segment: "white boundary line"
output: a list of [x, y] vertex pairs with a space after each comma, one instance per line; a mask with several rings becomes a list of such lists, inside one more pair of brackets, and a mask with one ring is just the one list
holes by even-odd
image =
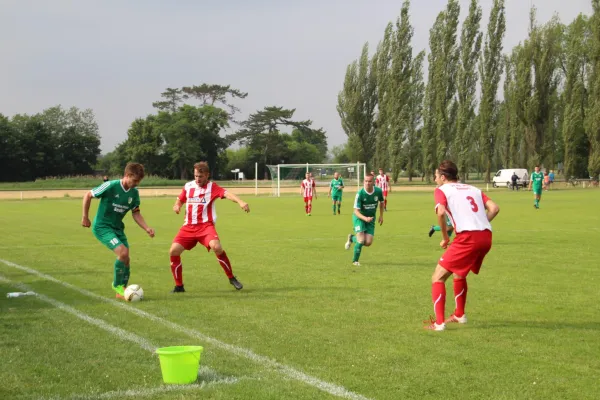
[[[222, 384], [233, 384], [238, 382], [238, 379], [233, 377], [215, 379], [214, 381], [204, 381], [199, 384], [161, 386], [153, 388], [145, 388], [106, 392], [92, 395], [72, 395], [68, 398], [79, 399], [107, 399], [125, 397], [147, 397], [155, 394], [179, 391], [199, 390], [213, 385]], [[95, 318], [83, 313], [72, 307], [40, 293], [36, 293], [36, 298], [80, 319], [90, 324], [106, 331], [124, 340], [135, 343], [143, 349], [154, 353], [157, 347], [144, 338], [115, 326], [109, 324], [103, 320]], [[30, 286], [21, 283], [13, 282], [0, 274], [0, 281], [9, 285], [25, 291], [33, 290]], [[208, 367], [202, 366], [199, 370], [199, 375], [215, 375], [215, 372]], [[54, 399], [61, 398], [54, 396], [49, 399]]]
[[142, 317], [161, 324], [176, 331], [210, 344], [217, 348], [227, 351], [238, 356], [246, 358], [263, 366], [279, 372], [287, 377], [301, 382], [325, 392], [338, 397], [354, 400], [369, 400], [369, 398], [357, 393], [350, 391], [344, 387], [320, 379], [307, 374], [297, 369], [280, 363], [268, 357], [260, 355], [248, 349], [226, 343], [206, 335], [200, 332], [177, 324], [139, 309], [135, 308], [128, 304], [107, 298], [65, 282], [59, 280], [51, 276], [30, 268], [19, 265], [6, 260], [0, 259], [1, 262], [8, 266], [66, 287], [86, 296], [91, 297], [110, 304]]

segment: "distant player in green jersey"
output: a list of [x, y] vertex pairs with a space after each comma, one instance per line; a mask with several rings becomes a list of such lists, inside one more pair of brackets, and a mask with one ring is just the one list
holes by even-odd
[[[99, 241], [115, 253], [117, 257], [114, 263], [114, 273], [112, 286], [116, 293], [116, 298], [124, 299], [124, 290], [128, 283], [130, 275], [130, 268], [129, 245], [124, 230], [124, 225], [122, 221], [127, 212], [131, 211], [134, 220], [150, 237], [154, 237], [155, 231], [147, 225], [140, 212], [140, 199], [137, 187], [144, 177], [144, 168], [142, 164], [134, 163], [128, 163], [125, 168], [123, 179], [108, 181], [86, 193], [83, 199], [83, 215], [81, 223], [83, 227], [92, 227], [93, 234]], [[89, 217], [89, 210], [92, 198], [100, 198], [100, 203], [92, 226]]]
[[338, 172], [334, 172], [334, 177], [331, 182], [328, 194], [331, 198], [333, 203], [332, 207], [333, 211], [333, 215], [336, 215], [336, 205], [337, 207], [337, 214], [340, 214], [340, 211], [344, 186], [343, 180]]
[[378, 219], [379, 225], [383, 224], [384, 199], [382, 190], [374, 185], [374, 175], [370, 174], [365, 176], [364, 181], [364, 187], [356, 195], [354, 205], [354, 212], [352, 217], [353, 223], [354, 234], [349, 234], [345, 247], [346, 251], [350, 248], [352, 243], [354, 243], [353, 265], [360, 266], [359, 260], [363, 246], [371, 246], [374, 237], [375, 227], [375, 220], [378, 204], [380, 210]]
[[535, 167], [535, 172], [531, 173], [529, 184], [529, 190], [533, 190], [535, 198], [534, 203], [534, 207], [539, 210], [539, 205], [541, 198], [544, 179], [544, 175], [540, 172], [540, 168], [537, 164]]

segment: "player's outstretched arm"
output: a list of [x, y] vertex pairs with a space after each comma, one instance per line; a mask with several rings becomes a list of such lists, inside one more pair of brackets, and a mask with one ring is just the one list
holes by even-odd
[[493, 201], [488, 199], [485, 204], [487, 218], [490, 222], [496, 217], [500, 210], [499, 211], [499, 206], [494, 202]]
[[232, 201], [237, 203], [246, 213], [250, 212], [250, 210], [249, 205], [234, 194], [228, 191], [226, 192], [225, 193], [225, 198]]
[[155, 232], [153, 228], [150, 228], [145, 221], [139, 210], [134, 212], [133, 211], [132, 216], [135, 222], [152, 238], [155, 236]]
[[182, 206], [183, 206], [183, 202], [178, 198], [177, 198], [173, 207], [173, 211], [177, 214], [179, 214]]
[[89, 227], [91, 226], [91, 222], [89, 218], [89, 209], [91, 204], [91, 200], [93, 197], [91, 191], [87, 191], [83, 198], [82, 211], [82, 220], [81, 225], [84, 227]]

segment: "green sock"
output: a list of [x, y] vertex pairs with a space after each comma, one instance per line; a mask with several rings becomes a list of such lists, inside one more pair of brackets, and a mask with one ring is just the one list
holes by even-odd
[[363, 245], [360, 243], [356, 242], [355, 246], [354, 247], [353, 262], [355, 262], [359, 261], [360, 256]]
[[117, 259], [114, 264], [114, 270], [113, 287], [116, 287], [122, 285], [124, 280], [126, 267], [124, 263]]
[[338, 212], [339, 212], [341, 207], [341, 203], [338, 203], [337, 210], [338, 208]]
[[358, 243], [357, 240], [356, 235], [352, 235], [352, 243], [356, 243], [354, 244]]
[[332, 208], [333, 210], [334, 215], [336, 210], [335, 204], [333, 204]]
[[129, 266], [125, 266], [123, 278], [123, 285], [126, 286], [128, 285], [128, 283], [130, 276], [130, 268]]
[[437, 225], [433, 226], [434, 231], [441, 231], [441, 227]]

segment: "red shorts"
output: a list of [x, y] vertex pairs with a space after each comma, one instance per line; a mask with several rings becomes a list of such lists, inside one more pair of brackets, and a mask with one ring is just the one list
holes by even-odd
[[491, 248], [492, 244], [492, 232], [488, 230], [482, 231], [465, 231], [457, 234], [454, 240], [439, 260], [439, 264], [445, 269], [460, 276], [465, 277], [471, 272], [478, 274], [485, 256]]
[[307, 203], [308, 201], [312, 201], [312, 198], [314, 197], [310, 196], [308, 197], [304, 197], [304, 202]]
[[210, 251], [209, 243], [213, 240], [219, 240], [215, 227], [212, 223], [203, 223], [205, 224], [193, 225], [186, 225], [182, 226], [173, 241], [173, 243], [180, 243], [186, 250], [190, 250], [195, 247], [197, 243], [200, 243]]
[[388, 195], [388, 191], [383, 191], [383, 197], [387, 197]]

